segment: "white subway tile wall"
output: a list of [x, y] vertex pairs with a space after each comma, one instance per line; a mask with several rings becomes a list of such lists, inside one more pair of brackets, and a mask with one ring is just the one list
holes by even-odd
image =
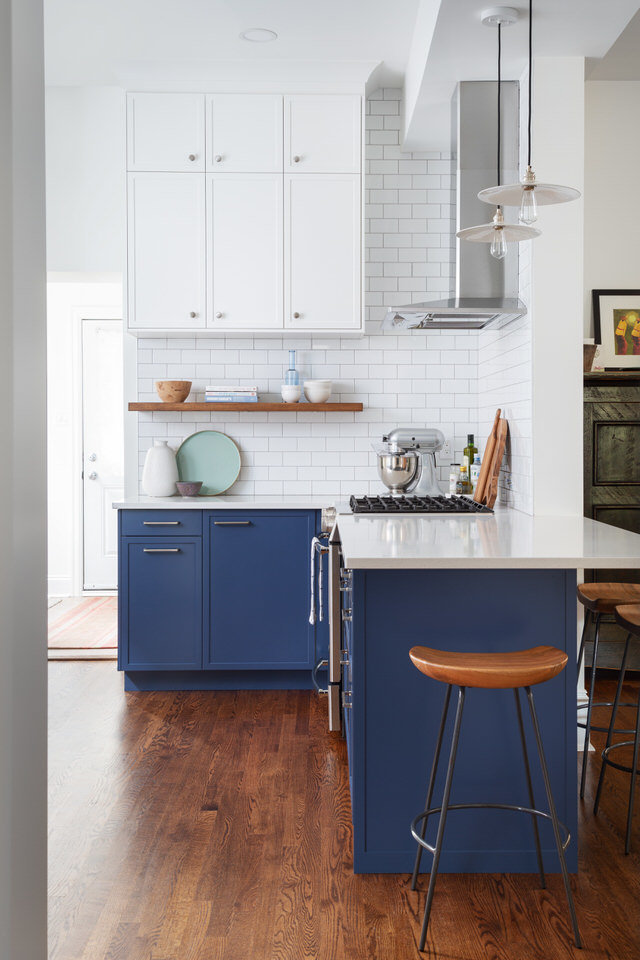
[[[174, 447], [196, 430], [216, 429], [234, 438], [242, 453], [242, 470], [232, 492], [239, 495], [312, 494], [335, 496], [384, 490], [377, 477], [372, 442], [397, 425], [438, 426], [450, 441], [452, 454], [439, 460], [439, 477], [446, 486], [450, 461], [460, 460], [468, 431], [486, 438], [489, 408], [501, 404], [518, 423], [511, 422], [512, 442], [502, 487], [511, 473], [509, 501], [526, 510], [530, 478], [530, 398], [530, 365], [524, 327], [506, 335], [466, 332], [381, 334], [381, 321], [388, 306], [449, 295], [454, 285], [455, 197], [455, 158], [445, 153], [403, 153], [399, 148], [401, 90], [381, 88], [368, 99], [366, 109], [365, 198], [365, 337], [361, 340], [321, 336], [269, 338], [238, 336], [224, 339], [138, 339], [138, 399], [155, 401], [155, 379], [192, 379], [191, 400], [202, 400], [207, 383], [258, 385], [261, 399], [279, 400], [289, 349], [295, 349], [300, 378], [330, 378], [334, 382], [332, 400], [363, 402], [363, 413], [272, 413], [140, 413], [139, 418], [139, 474], [153, 437], [167, 438]], [[524, 379], [529, 361], [529, 383]]]

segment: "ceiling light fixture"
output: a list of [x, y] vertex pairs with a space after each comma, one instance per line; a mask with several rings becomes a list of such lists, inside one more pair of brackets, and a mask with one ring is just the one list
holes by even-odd
[[249, 42], [258, 43], [265, 43], [274, 41], [278, 38], [278, 34], [274, 31], [266, 28], [250, 28], [238, 34], [240, 38]]
[[[520, 183], [498, 186], [485, 189], [478, 193], [478, 197], [485, 202], [500, 204], [504, 206], [520, 206], [519, 219], [522, 224], [531, 224], [537, 220], [537, 205], [547, 205], [567, 202], [580, 198], [580, 191], [574, 188], [555, 184], [537, 182], [531, 163], [532, 97], [532, 0], [529, 0], [528, 77], [528, 119], [527, 136], [528, 140], [527, 169]], [[487, 22], [484, 17], [491, 11], [485, 11], [482, 22]]]
[[[505, 223], [500, 203], [497, 203], [495, 214], [491, 223], [465, 228], [457, 232], [456, 236], [466, 241], [490, 243], [490, 255], [496, 259], [503, 260], [507, 252], [507, 242], [519, 242], [540, 236], [540, 231], [532, 227]], [[482, 22], [487, 25], [498, 27], [497, 67], [497, 178], [499, 186], [501, 181], [501, 60], [502, 48], [501, 31], [503, 26], [509, 26], [518, 20], [518, 11], [508, 7], [495, 7], [482, 13]]]

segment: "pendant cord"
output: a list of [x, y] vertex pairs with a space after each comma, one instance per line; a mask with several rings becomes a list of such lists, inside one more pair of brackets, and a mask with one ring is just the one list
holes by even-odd
[[501, 35], [502, 25], [499, 21], [498, 26], [498, 55], [497, 78], [497, 185], [501, 186], [501, 42]]
[[532, 0], [529, 0], [529, 15], [528, 48], [529, 69], [528, 84], [528, 147], [527, 162], [529, 168], [531, 164], [532, 114]]

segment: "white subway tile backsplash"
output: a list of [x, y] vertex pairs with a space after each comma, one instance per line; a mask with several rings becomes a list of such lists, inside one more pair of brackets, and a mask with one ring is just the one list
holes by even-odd
[[[438, 426], [450, 440], [456, 459], [460, 459], [468, 431], [485, 440], [498, 405], [510, 421], [510, 436], [500, 495], [518, 509], [531, 510], [531, 333], [528, 318], [501, 331], [389, 335], [378, 332], [387, 307], [450, 294], [454, 285], [455, 161], [448, 153], [405, 153], [400, 148], [401, 90], [388, 88], [371, 94], [366, 105], [365, 206], [365, 313], [367, 335], [360, 341], [321, 336], [234, 336], [218, 341], [164, 338], [142, 338], [137, 341], [139, 399], [156, 399], [154, 380], [172, 378], [193, 380], [191, 399], [202, 399], [207, 383], [257, 384], [264, 397], [278, 399], [290, 349], [297, 349], [297, 366], [303, 376], [334, 380], [333, 399], [363, 401], [363, 413], [313, 414], [304, 411], [281, 413], [159, 413], [139, 415], [139, 471], [153, 437], [166, 437], [174, 447], [196, 430], [219, 430], [232, 436], [241, 448], [242, 472], [232, 492], [247, 495], [311, 494], [343, 498], [353, 492], [381, 492], [371, 444], [395, 426], [405, 424]], [[521, 297], [527, 301], [530, 272], [527, 246], [521, 244]], [[439, 478], [446, 483], [449, 463], [439, 458]]]

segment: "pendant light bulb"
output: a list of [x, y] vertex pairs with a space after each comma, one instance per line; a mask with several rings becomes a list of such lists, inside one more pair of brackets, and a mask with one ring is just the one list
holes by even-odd
[[498, 207], [493, 219], [493, 234], [490, 247], [490, 253], [493, 258], [500, 260], [505, 258], [507, 251], [507, 246], [504, 231], [504, 221], [501, 209]]
[[519, 214], [519, 221], [524, 224], [529, 225], [537, 221], [537, 206], [534, 187], [524, 185], [522, 193], [522, 199]]

